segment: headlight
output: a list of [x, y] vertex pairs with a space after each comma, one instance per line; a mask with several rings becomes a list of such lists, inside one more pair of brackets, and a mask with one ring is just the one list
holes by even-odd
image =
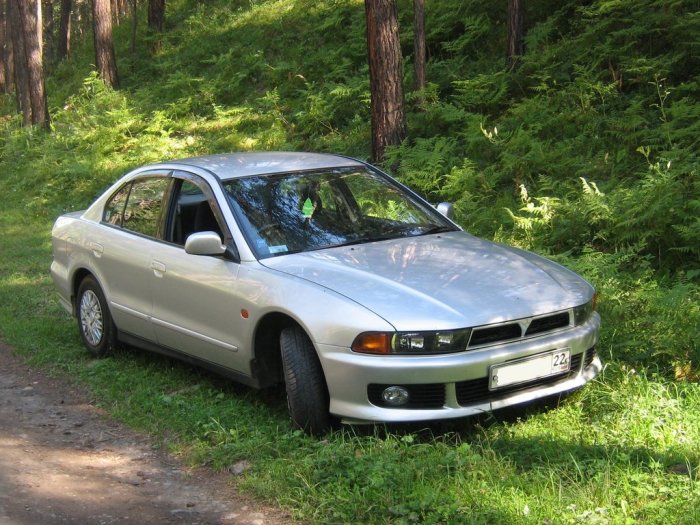
[[598, 294], [595, 292], [593, 297], [588, 303], [574, 308], [574, 324], [578, 326], [583, 324], [589, 320], [592, 314], [596, 310], [598, 299]]
[[382, 332], [369, 332], [361, 334], [356, 338], [351, 347], [353, 351], [361, 353], [380, 354], [386, 355], [391, 354], [411, 355], [430, 354], [452, 353], [466, 350], [472, 329], [462, 330], [421, 332], [396, 332], [392, 333]]

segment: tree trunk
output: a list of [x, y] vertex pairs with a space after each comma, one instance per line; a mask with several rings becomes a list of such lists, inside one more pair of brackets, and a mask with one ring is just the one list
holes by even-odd
[[31, 123], [48, 128], [49, 124], [49, 115], [44, 81], [42, 56], [40, 43], [43, 30], [39, 17], [41, 12], [39, 8], [40, 0], [16, 0], [22, 24], [20, 29], [23, 33], [24, 46], [28, 86], [30, 103]]
[[23, 32], [21, 16], [18, 9], [17, 0], [8, 0], [8, 19], [12, 42], [13, 50], [14, 79], [17, 104], [17, 108], [23, 117], [23, 126], [31, 126], [31, 103], [29, 95], [28, 77], [27, 74]]
[[372, 155], [373, 160], [378, 162], [383, 160], [387, 146], [400, 144], [406, 135], [406, 128], [404, 111], [402, 58], [400, 49], [398, 19], [395, 0], [365, 0], [367, 27], [368, 57], [370, 78], [371, 101]]
[[113, 18], [113, 24], [118, 26], [126, 15], [126, 0], [111, 0], [111, 11]]
[[164, 28], [165, 12], [165, 0], [148, 0], [148, 28], [159, 33], [163, 32]]
[[86, 35], [86, 26], [90, 26], [90, 15], [89, 13], [91, 8], [92, 0], [76, 0], [74, 3], [74, 7], [73, 12], [75, 17], [74, 22], [75, 33], [80, 42], [84, 42]]
[[424, 0], [414, 0], [414, 54], [415, 88], [418, 92], [426, 87], [426, 48], [425, 23]]
[[15, 88], [14, 57], [12, 30], [10, 23], [10, 0], [0, 0], [0, 8], [2, 9], [5, 44], [4, 51], [4, 73], [6, 88], [6, 92], [13, 92]]
[[70, 51], [71, 23], [72, 0], [61, 0], [61, 16], [59, 34], [57, 49], [57, 60], [60, 61], [64, 59], [69, 55]]
[[524, 52], [523, 37], [523, 0], [508, 0], [507, 44], [506, 65], [509, 70], [514, 70], [517, 66]]
[[28, 0], [30, 7], [33, 3], [33, 15], [34, 25], [37, 35], [37, 40], [39, 47], [39, 52], [43, 60], [43, 21], [42, 4], [42, 0]]
[[165, 0], [148, 0], [148, 28], [150, 33], [154, 35], [154, 38], [151, 45], [152, 52], [158, 52], [161, 48], [162, 43], [161, 34], [164, 30], [165, 10]]
[[0, 93], [4, 93], [8, 92], [8, 86], [9, 80], [7, 77], [7, 55], [6, 51], [7, 45], [6, 31], [5, 30], [6, 26], [5, 21], [6, 17], [5, 0], [0, 0]]
[[44, 69], [48, 70], [54, 59], [55, 53], [54, 49], [55, 45], [54, 30], [54, 19], [53, 0], [43, 0], [43, 18], [44, 16], [43, 33], [44, 47], [42, 51], [42, 54], [44, 62]]
[[112, 25], [114, 26], [118, 26], [120, 22], [120, 20], [117, 3], [116, 0], [110, 0], [110, 12], [112, 16]]
[[93, 0], [93, 19], [94, 43], [96, 58], [96, 64], [98, 73], [105, 83], [116, 89], [119, 85], [115, 55], [112, 34], [112, 22], [110, 6], [110, 0]]
[[135, 57], [136, 49], [136, 40], [138, 23], [138, 19], [137, 0], [131, 0], [132, 10], [132, 23], [131, 32], [130, 51], [132, 58]]

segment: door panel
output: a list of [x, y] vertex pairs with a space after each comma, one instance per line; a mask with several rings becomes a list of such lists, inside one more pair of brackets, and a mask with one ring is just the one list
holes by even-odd
[[189, 255], [179, 246], [163, 245], [154, 260], [150, 273], [154, 304], [152, 319], [158, 343], [209, 362], [250, 375], [250, 357], [244, 346], [244, 336], [249, 327], [241, 316], [241, 299], [238, 295], [238, 264], [225, 260], [221, 257]]
[[168, 223], [165, 228], [165, 240], [171, 244], [163, 244], [149, 261], [153, 304], [152, 321], [159, 344], [250, 376], [250, 354], [243, 346], [250, 328], [241, 315], [242, 300], [239, 294], [238, 278], [239, 264], [218, 256], [189, 255], [185, 252], [184, 245], [188, 236], [195, 232], [210, 231], [218, 234], [224, 243], [230, 243], [230, 235], [223, 222], [221, 214], [214, 204], [214, 195], [205, 181], [193, 174], [177, 171], [173, 175], [174, 181]]
[[106, 205], [102, 219], [104, 224], [94, 236], [86, 239], [86, 246], [101, 275], [101, 280], [110, 304], [110, 311], [119, 330], [153, 341], [155, 336], [150, 320], [152, 305], [149, 268], [152, 252], [162, 244], [157, 240], [162, 229], [164, 197], [170, 184], [168, 173], [151, 172], [140, 178], [130, 181], [115, 192]]
[[155, 340], [155, 335], [149, 320], [152, 304], [150, 293], [150, 275], [149, 264], [153, 247], [159, 243], [116, 228], [103, 228], [99, 239], [88, 241], [102, 245], [102, 251], [98, 257], [92, 247], [94, 263], [103, 277], [102, 285], [110, 304], [110, 311], [118, 329], [149, 340]]

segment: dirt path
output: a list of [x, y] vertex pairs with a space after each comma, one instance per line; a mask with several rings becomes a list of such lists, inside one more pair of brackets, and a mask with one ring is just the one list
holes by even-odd
[[87, 397], [69, 386], [23, 364], [8, 347], [0, 343], [0, 525], [109, 524], [162, 524], [276, 525], [290, 522], [278, 509], [262, 509], [237, 495], [230, 483], [230, 477], [205, 471], [189, 471], [155, 448], [147, 436], [141, 435], [109, 419], [98, 409], [87, 402]]

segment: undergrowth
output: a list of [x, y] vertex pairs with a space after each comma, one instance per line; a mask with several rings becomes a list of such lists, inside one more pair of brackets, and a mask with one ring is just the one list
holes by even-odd
[[697, 151], [700, 116], [699, 7], [695, 1], [610, 0], [527, 3], [526, 53], [515, 72], [504, 70], [505, 10], [502, 4], [481, 0], [439, 0], [427, 3], [429, 86], [420, 94], [412, 92], [411, 4], [399, 2], [406, 75], [409, 138], [390, 150], [384, 167], [432, 201], [454, 201], [459, 224], [472, 233], [543, 253], [587, 277], [599, 290], [603, 329], [598, 350], [607, 365], [604, 376], [551, 411], [520, 412], [513, 418], [496, 415], [432, 427], [346, 428], [317, 441], [290, 430], [281, 392], [252, 392], [162, 358], [126, 351], [104, 361], [91, 361], [81, 349], [74, 326], [54, 300], [48, 274], [51, 222], [62, 212], [82, 208], [126, 170], [151, 161], [234, 150], [321, 150], [368, 158], [370, 145], [369, 102], [362, 2], [354, 0], [272, 0], [249, 2], [174, 0], [168, 3], [167, 26], [160, 49], [154, 53], [146, 39], [129, 52], [129, 27], [117, 27], [117, 55], [123, 86], [119, 92], [106, 88], [93, 74], [90, 38], [76, 47], [70, 60], [57, 66], [47, 81], [52, 121], [51, 133], [21, 128], [10, 96], [0, 97], [0, 178], [6, 189], [0, 196], [0, 334], [35, 363], [91, 385], [96, 400], [128, 423], [154, 433], [190, 462], [224, 469], [241, 460], [251, 465], [239, 481], [241, 487], [281, 504], [302, 520], [323, 523], [698, 523], [700, 422], [700, 182]]

